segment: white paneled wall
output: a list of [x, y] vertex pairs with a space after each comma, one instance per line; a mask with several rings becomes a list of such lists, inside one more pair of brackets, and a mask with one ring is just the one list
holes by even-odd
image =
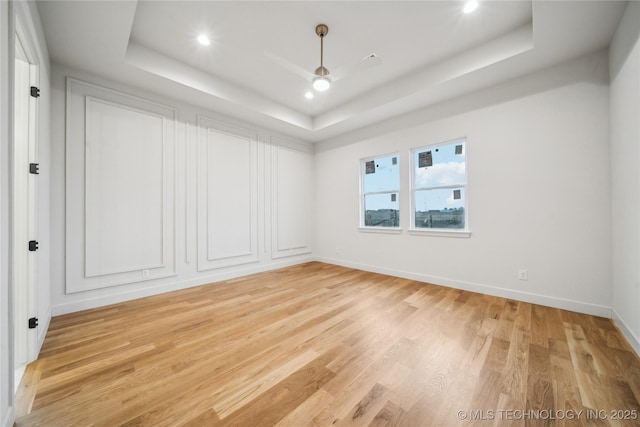
[[56, 154], [52, 160], [52, 222], [55, 242], [53, 249], [52, 294], [54, 314], [61, 314], [149, 295], [222, 280], [311, 260], [314, 174], [313, 146], [309, 143], [288, 140], [262, 129], [75, 70], [54, 65], [53, 71], [52, 106], [53, 115], [52, 144]]
[[93, 98], [86, 97], [85, 182], [85, 275], [90, 277], [163, 267], [164, 202], [167, 191], [164, 178], [166, 174], [163, 164], [164, 152], [163, 145], [165, 133], [163, 116], [152, 114]]
[[257, 132], [247, 129], [234, 127], [203, 117], [198, 118], [198, 270], [202, 271], [221, 267], [258, 262], [257, 234], [258, 222], [258, 185]]
[[312, 177], [314, 173], [314, 164], [310, 147], [305, 146], [277, 138], [272, 138], [272, 208], [272, 237], [272, 258], [278, 258], [298, 254], [311, 253], [311, 239], [313, 223], [312, 219], [313, 213], [312, 203], [314, 192]]
[[71, 293], [123, 284], [156, 279], [175, 275], [175, 180], [176, 110], [170, 107], [73, 79], [67, 79], [67, 178], [66, 182], [67, 210], [67, 292]]

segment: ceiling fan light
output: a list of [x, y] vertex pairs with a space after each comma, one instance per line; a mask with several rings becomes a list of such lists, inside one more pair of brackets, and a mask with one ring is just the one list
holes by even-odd
[[480, 3], [476, 0], [470, 0], [465, 3], [465, 4], [463, 8], [463, 12], [466, 14], [469, 14], [473, 12], [478, 8], [479, 4]]
[[201, 34], [197, 37], [197, 41], [202, 45], [205, 46], [209, 46], [211, 42], [210, 41], [209, 37], [205, 34]]
[[331, 84], [328, 78], [322, 76], [315, 78], [313, 81], [313, 88], [318, 91], [322, 92], [328, 90]]

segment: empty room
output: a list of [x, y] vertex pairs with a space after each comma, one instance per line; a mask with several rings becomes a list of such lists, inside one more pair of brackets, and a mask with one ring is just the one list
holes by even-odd
[[640, 1], [578, 0], [317, 1], [1, 0], [0, 9], [0, 427], [23, 426], [640, 426]]

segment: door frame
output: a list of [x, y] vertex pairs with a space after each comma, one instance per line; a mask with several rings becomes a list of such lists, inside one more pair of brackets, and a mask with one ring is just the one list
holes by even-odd
[[[14, 130], [11, 145], [11, 201], [13, 206], [10, 226], [13, 257], [11, 263], [13, 290], [13, 320], [14, 368], [17, 372], [14, 387], [18, 386], [24, 367], [37, 358], [38, 346], [38, 337], [37, 328], [28, 329], [28, 318], [37, 316], [37, 252], [28, 251], [28, 240], [37, 240], [37, 175], [28, 173], [29, 163], [37, 163], [38, 131], [38, 106], [35, 98], [28, 95], [29, 86], [39, 86], [39, 70], [37, 56], [20, 15], [16, 13], [15, 17], [13, 78], [13, 105], [14, 111], [13, 124]], [[16, 118], [18, 102], [22, 102], [21, 110], [26, 110], [27, 117], [21, 122], [22, 130], [18, 129]], [[26, 67], [22, 65], [24, 75], [20, 76], [15, 72], [19, 61], [26, 63]], [[17, 137], [25, 138], [24, 127], [26, 127], [26, 146], [18, 143]], [[15, 92], [19, 81], [24, 86], [22, 95]], [[18, 285], [18, 280], [26, 280], [26, 286], [22, 287]], [[26, 224], [22, 223], [19, 230], [17, 226], [22, 219], [26, 220]], [[20, 164], [16, 164], [16, 156], [20, 156]], [[25, 93], [28, 101], [24, 99]]]

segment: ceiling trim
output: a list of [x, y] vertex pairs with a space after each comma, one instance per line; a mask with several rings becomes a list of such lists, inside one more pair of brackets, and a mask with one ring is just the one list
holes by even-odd
[[394, 102], [411, 98], [420, 99], [428, 99], [436, 87], [441, 84], [463, 76], [529, 51], [533, 49], [533, 26], [531, 22], [481, 45], [468, 50], [409, 74], [394, 82], [380, 87], [365, 96], [358, 97], [351, 102], [314, 118], [313, 125], [313, 130], [321, 130], [357, 116], [364, 118], [367, 113]]
[[251, 92], [238, 87], [207, 73], [198, 70], [132, 41], [130, 40], [125, 57], [125, 63], [132, 66], [197, 90], [226, 101], [249, 108], [270, 117], [306, 130], [313, 130], [312, 121], [310, 117]]
[[506, 34], [500, 36], [488, 42], [406, 75], [397, 81], [384, 85], [337, 108], [315, 117], [306, 115], [185, 64], [133, 41], [129, 42], [124, 61], [129, 65], [170, 80], [228, 102], [236, 104], [307, 131], [319, 131], [355, 119], [360, 125], [374, 122], [376, 111], [388, 104], [407, 99], [428, 99], [432, 93], [439, 85], [505, 60], [533, 49], [533, 26], [530, 22]]

